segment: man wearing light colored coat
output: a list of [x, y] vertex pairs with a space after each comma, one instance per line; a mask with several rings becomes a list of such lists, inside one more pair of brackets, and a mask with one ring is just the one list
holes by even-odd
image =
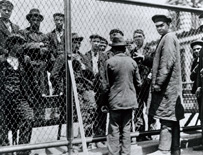
[[180, 46], [177, 38], [174, 33], [169, 32], [169, 27], [172, 20], [168, 17], [164, 15], [156, 15], [152, 17], [152, 20], [155, 24], [156, 28], [158, 32], [161, 36], [161, 38], [156, 49], [154, 58], [153, 62], [152, 73], [152, 77], [151, 92], [149, 100], [148, 99], [150, 105], [149, 112], [149, 116], [160, 119], [161, 127], [160, 137], [159, 144], [159, 150], [149, 155], [159, 155], [163, 154], [168, 155], [170, 154], [175, 155], [180, 155], [180, 129], [179, 120], [184, 119], [184, 110], [182, 104], [182, 85], [181, 74], [180, 51]]

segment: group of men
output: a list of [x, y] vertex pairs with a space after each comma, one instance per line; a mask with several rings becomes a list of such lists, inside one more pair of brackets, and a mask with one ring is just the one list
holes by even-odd
[[[147, 125], [149, 129], [155, 118], [160, 119], [161, 127], [159, 146], [159, 150], [150, 155], [156, 155], [165, 154], [180, 155], [180, 127], [179, 122], [184, 116], [184, 110], [182, 104], [182, 88], [181, 77], [180, 54], [178, 39], [173, 33], [169, 32], [169, 27], [172, 19], [164, 15], [156, 15], [151, 18], [156, 28], [161, 37], [155, 51], [144, 44], [145, 34], [141, 29], [134, 30], [133, 39], [129, 44], [124, 39], [124, 33], [118, 29], [114, 29], [109, 32], [111, 44], [103, 37], [95, 33], [89, 37], [91, 49], [84, 54], [80, 52], [81, 42], [85, 39], [76, 33], [72, 33], [72, 62], [75, 75], [77, 88], [85, 130], [85, 136], [96, 136], [105, 135], [106, 131], [106, 120], [107, 114], [103, 111], [109, 111], [109, 122], [107, 134], [107, 147], [111, 155], [123, 154], [130, 155], [131, 149], [131, 143], [130, 132], [134, 123], [134, 130], [145, 130], [145, 124]], [[9, 145], [8, 136], [9, 129], [13, 132], [13, 143], [23, 144], [29, 143], [31, 139], [33, 114], [34, 108], [39, 108], [41, 102], [43, 102], [43, 96], [49, 94], [48, 76], [47, 73], [50, 72], [50, 80], [54, 89], [54, 94], [63, 95], [66, 88], [65, 79], [66, 77], [64, 47], [65, 41], [63, 25], [64, 23], [64, 14], [56, 12], [53, 16], [56, 27], [53, 31], [47, 34], [40, 32], [40, 25], [44, 18], [38, 9], [31, 9], [26, 18], [31, 25], [27, 28], [23, 30], [9, 20], [14, 6], [9, 0], [2, 0], [0, 3], [0, 11], [1, 15], [0, 20], [0, 81], [1, 93], [0, 97], [2, 101], [0, 115], [0, 145]], [[147, 106], [148, 120], [146, 124], [142, 112], [143, 106]], [[26, 155], [30, 154], [30, 151], [21, 151], [16, 154]], [[19, 128], [19, 141], [16, 135]], [[106, 51], [108, 45], [112, 47]], [[191, 69], [195, 71], [196, 65]], [[138, 137], [141, 141], [144, 137]], [[131, 121], [134, 115], [134, 122]]]

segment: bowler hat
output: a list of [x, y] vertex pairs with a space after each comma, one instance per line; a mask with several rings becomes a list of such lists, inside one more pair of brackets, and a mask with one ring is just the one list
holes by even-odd
[[124, 41], [123, 37], [115, 37], [114, 39], [113, 37], [112, 44], [109, 44], [109, 45], [114, 47], [117, 46], [126, 46], [126, 44], [127, 46], [126, 41]]
[[27, 41], [25, 39], [22, 35], [18, 34], [13, 34], [11, 35], [6, 39], [5, 44], [5, 48], [9, 49], [7, 48], [9, 48], [11, 44], [19, 43], [23, 43]]
[[92, 36], [91, 34], [89, 38], [92, 39], [98, 38], [101, 39], [101, 36], [97, 34], [92, 34]]
[[171, 23], [172, 19], [169, 17], [165, 15], [155, 15], [152, 17], [152, 21], [155, 23], [160, 21], [167, 22]]
[[64, 14], [60, 13], [57, 13], [53, 14], [54, 19], [57, 15], [58, 16], [63, 17], [64, 19]]
[[190, 45], [192, 49], [195, 45], [199, 45], [203, 46], [203, 41], [199, 39], [194, 41], [190, 44]]
[[72, 40], [82, 41], [83, 39], [84, 38], [80, 36], [76, 33], [72, 33]]
[[9, 7], [12, 9], [14, 8], [14, 6], [10, 1], [6, 0], [2, 0], [1, 2], [0, 0], [0, 7], [4, 6]]
[[35, 16], [36, 17], [40, 18], [40, 19], [42, 22], [44, 18], [40, 13], [39, 9], [34, 8], [30, 10], [29, 14], [26, 15], [26, 19], [29, 21], [31, 17]]
[[112, 29], [109, 34], [110, 35], [114, 33], [120, 33], [123, 37], [124, 35], [124, 33], [119, 29]]

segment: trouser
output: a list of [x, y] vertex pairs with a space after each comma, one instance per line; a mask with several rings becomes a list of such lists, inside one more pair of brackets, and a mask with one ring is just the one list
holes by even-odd
[[106, 132], [106, 125], [107, 113], [105, 113], [101, 111], [101, 106], [98, 106], [95, 113], [95, 118], [93, 126], [94, 137], [105, 136]]
[[176, 151], [180, 149], [180, 128], [179, 121], [160, 120], [161, 125], [161, 129], [159, 143], [159, 149], [163, 151], [171, 151], [169, 150], [173, 151], [171, 152]]
[[[201, 123], [201, 127], [202, 131], [203, 131], [203, 114], [202, 116], [203, 112], [203, 107], [201, 103], [202, 98], [201, 100], [202, 97], [198, 98], [197, 98], [199, 109], [199, 118]], [[203, 144], [203, 132], [202, 133], [202, 146]]]
[[[3, 107], [2, 105], [1, 116], [3, 113], [4, 117], [4, 122], [1, 127], [1, 128], [3, 135], [3, 144], [9, 145], [8, 140], [8, 133], [10, 129], [12, 131], [13, 139], [13, 143], [16, 144], [17, 144], [17, 131], [19, 128], [19, 139], [18, 144], [25, 144], [30, 143], [32, 131], [32, 127], [33, 111], [30, 107], [28, 103], [17, 96], [9, 96], [11, 97], [4, 101], [6, 102], [5, 103]], [[17, 152], [17, 155], [28, 155], [30, 151], [20, 151], [22, 152]]]
[[109, 153], [109, 155], [130, 155], [131, 153], [131, 144], [130, 131], [132, 115], [132, 111], [131, 109], [129, 110], [112, 110], [108, 112], [110, 113], [109, 120], [110, 118], [109, 123], [107, 139], [108, 144], [107, 145]]

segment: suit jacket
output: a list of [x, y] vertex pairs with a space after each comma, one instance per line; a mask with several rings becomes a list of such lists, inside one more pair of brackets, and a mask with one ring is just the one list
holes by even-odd
[[[106, 104], [106, 100], [103, 100], [105, 95], [104, 89], [103, 86], [104, 81], [105, 63], [108, 58], [109, 58], [107, 53], [105, 52], [99, 52], [98, 65], [98, 73], [94, 75], [93, 71], [93, 67], [92, 56], [91, 51], [89, 51], [84, 55], [83, 62], [87, 68], [87, 70], [85, 76], [86, 77], [93, 82], [94, 88], [93, 87], [95, 94], [95, 99], [98, 105], [102, 105]], [[88, 70], [89, 72], [87, 72]]]
[[4, 23], [1, 17], [0, 19], [0, 55], [5, 54], [3, 53], [7, 53], [4, 46], [5, 46], [5, 42], [8, 37], [13, 33], [17, 33], [19, 30], [19, 26], [14, 24], [11, 22], [10, 22], [12, 30], [12, 32], [10, 32]]
[[56, 29], [53, 30], [53, 31], [47, 34], [47, 38], [49, 42], [50, 45], [49, 48], [52, 52], [55, 57], [55, 58], [59, 56], [58, 55], [62, 54], [64, 53], [65, 45], [65, 30], [63, 30], [63, 34], [61, 38], [61, 42], [58, 41], [56, 33]]
[[138, 66], [136, 62], [131, 58], [123, 53], [119, 53], [117, 54], [106, 61], [105, 70], [104, 91], [109, 92], [107, 97], [108, 99], [108, 105], [111, 111], [112, 110], [133, 109], [138, 108], [138, 106], [136, 94], [136, 87], [140, 87], [141, 85], [141, 80], [140, 78]]

